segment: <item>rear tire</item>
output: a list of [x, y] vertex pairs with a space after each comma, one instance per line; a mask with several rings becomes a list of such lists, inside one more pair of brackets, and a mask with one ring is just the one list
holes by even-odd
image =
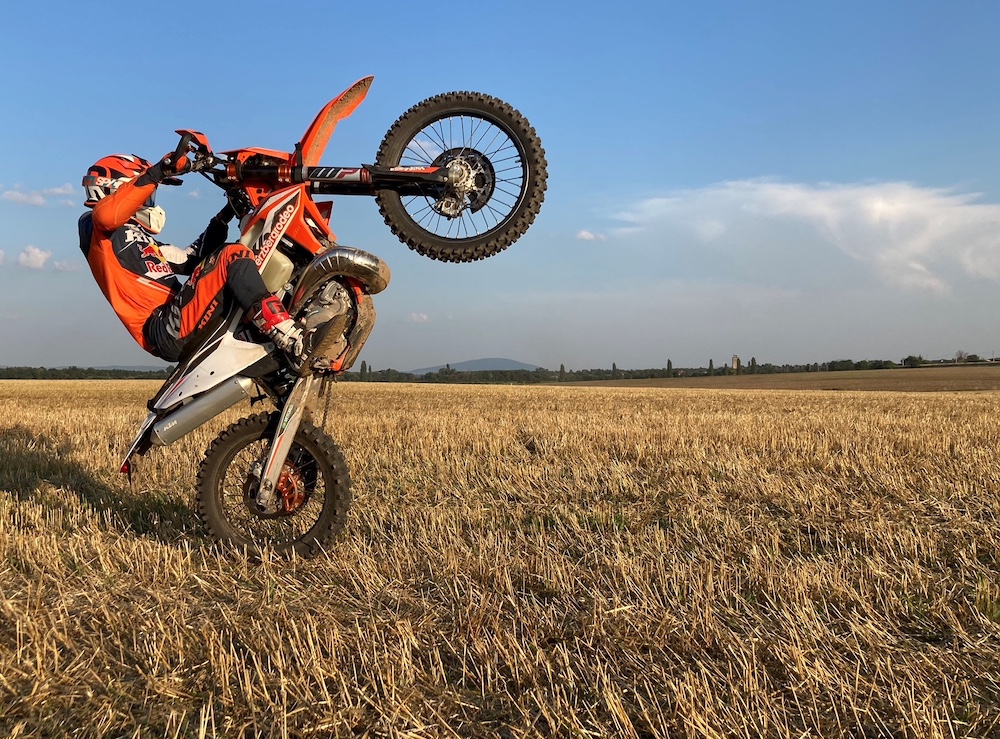
[[439, 192], [404, 196], [393, 190], [380, 190], [375, 195], [385, 223], [402, 242], [418, 253], [440, 261], [469, 262], [493, 256], [515, 242], [528, 229], [541, 208], [547, 184], [547, 164], [541, 142], [533, 127], [520, 112], [498, 98], [474, 92], [454, 92], [434, 96], [412, 107], [395, 122], [383, 140], [375, 160], [379, 167], [414, 166], [444, 166], [457, 161], [468, 174], [469, 186], [450, 198]]
[[213, 538], [220, 542], [257, 553], [266, 548], [285, 555], [293, 553], [303, 556], [312, 556], [330, 545], [345, 524], [351, 499], [351, 482], [346, 462], [334, 441], [321, 429], [306, 420], [301, 423], [284, 466], [281, 487], [288, 491], [291, 508], [272, 515], [265, 515], [255, 511], [247, 496], [252, 478], [249, 473], [252, 466], [263, 458], [270, 446], [280, 415], [263, 413], [233, 424], [221, 433], [208, 448], [199, 470], [196, 498], [199, 515]]

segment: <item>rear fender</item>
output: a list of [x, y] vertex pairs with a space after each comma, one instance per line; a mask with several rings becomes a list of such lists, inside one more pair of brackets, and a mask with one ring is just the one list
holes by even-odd
[[156, 411], [150, 411], [134, 438], [120, 466], [119, 471], [123, 474], [128, 474], [131, 480], [131, 459], [134, 454], [138, 453], [142, 455], [151, 447], [150, 436], [152, 427], [162, 414], [162, 412]]
[[144, 454], [151, 446], [151, 433], [154, 425], [176, 408], [209, 391], [260, 361], [268, 357], [268, 353], [264, 347], [258, 344], [237, 339], [232, 333], [242, 317], [238, 312], [228, 324], [222, 326], [226, 329], [217, 337], [208, 337], [203, 346], [175, 371], [149, 403], [149, 413], [133, 439], [120, 468], [122, 473], [130, 473], [130, 459], [135, 454]]
[[160, 412], [169, 410], [181, 403], [218, 385], [268, 356], [268, 351], [260, 344], [237, 339], [234, 334], [239, 328], [244, 315], [237, 308], [210, 333], [200, 338], [200, 345], [191, 353], [185, 357], [148, 405], [149, 411]]
[[209, 347], [203, 348], [204, 358], [176, 380], [156, 402], [151, 410], [155, 412], [160, 412], [168, 410], [180, 403], [213, 388], [266, 357], [268, 353], [262, 345], [237, 339], [233, 334], [232, 326], [222, 336]]

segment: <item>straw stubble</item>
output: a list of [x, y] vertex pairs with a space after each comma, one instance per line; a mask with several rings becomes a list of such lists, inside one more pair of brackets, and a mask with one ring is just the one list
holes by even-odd
[[156, 384], [137, 382], [0, 382], [0, 729], [11, 735], [133, 736], [251, 735], [808, 737], [813, 736], [987, 736], [1000, 732], [1000, 518], [999, 393], [895, 393], [338, 384], [326, 428], [343, 447], [354, 478], [355, 502], [337, 547], [313, 560], [251, 560], [211, 546], [190, 507], [197, 462], [213, 436], [249, 409], [238, 407], [179, 442], [141, 459], [133, 486], [114, 472]]

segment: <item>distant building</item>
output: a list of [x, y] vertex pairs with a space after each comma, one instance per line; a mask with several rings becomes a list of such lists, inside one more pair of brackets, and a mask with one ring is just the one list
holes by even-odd
[[738, 355], [732, 355], [731, 365], [733, 372], [738, 372], [741, 367], [741, 361]]

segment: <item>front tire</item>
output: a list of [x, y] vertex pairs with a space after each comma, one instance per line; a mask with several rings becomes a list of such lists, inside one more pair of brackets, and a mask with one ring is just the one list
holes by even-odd
[[198, 513], [213, 539], [255, 553], [269, 547], [280, 554], [311, 556], [330, 545], [345, 524], [351, 499], [351, 482], [346, 462], [334, 441], [321, 429], [306, 420], [301, 423], [282, 471], [279, 488], [282, 493], [282, 509], [276, 514], [266, 515], [256, 511], [251, 498], [256, 489], [251, 471], [255, 465], [262, 462], [270, 446], [280, 415], [263, 413], [234, 423], [221, 433], [208, 448], [199, 470], [196, 498]]
[[378, 190], [375, 197], [386, 224], [407, 246], [421, 254], [440, 261], [469, 262], [493, 256], [515, 242], [532, 224], [542, 205], [547, 184], [547, 164], [541, 142], [533, 127], [520, 112], [498, 98], [474, 92], [452, 92], [431, 97], [407, 110], [388, 131], [377, 153], [376, 165], [387, 168], [399, 166], [444, 166], [454, 173], [460, 184], [419, 195], [402, 195], [392, 190]]

